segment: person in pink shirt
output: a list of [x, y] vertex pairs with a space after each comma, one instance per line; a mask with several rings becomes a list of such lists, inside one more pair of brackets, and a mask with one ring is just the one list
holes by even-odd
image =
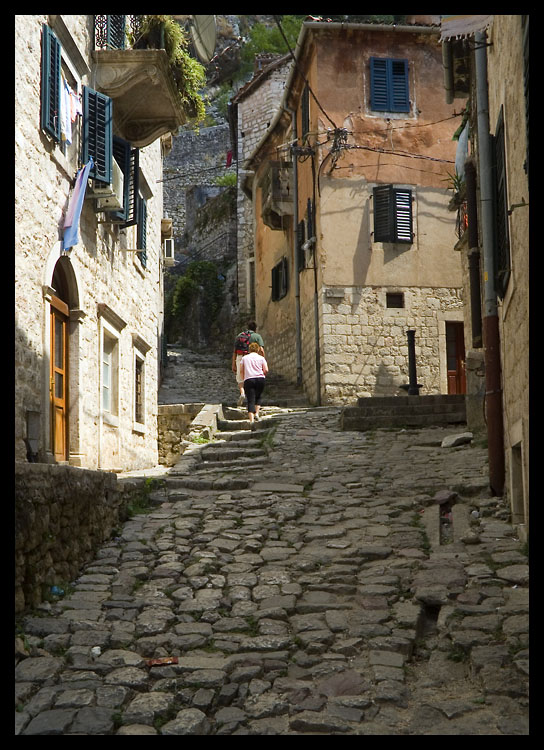
[[244, 383], [244, 390], [247, 400], [247, 407], [250, 423], [253, 425], [255, 419], [259, 420], [259, 412], [261, 403], [261, 399], [265, 384], [265, 377], [268, 372], [268, 367], [266, 359], [258, 353], [260, 348], [258, 342], [254, 342], [249, 345], [249, 353], [243, 356], [240, 364], [240, 368]]

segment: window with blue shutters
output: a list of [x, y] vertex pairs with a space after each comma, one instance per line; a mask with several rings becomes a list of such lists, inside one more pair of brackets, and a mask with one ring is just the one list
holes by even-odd
[[413, 243], [412, 190], [404, 188], [395, 188], [391, 185], [377, 186], [373, 190], [374, 218], [374, 242], [400, 243]]
[[400, 112], [410, 112], [408, 71], [408, 61], [403, 59], [377, 58], [371, 57], [370, 62], [370, 81], [371, 109], [375, 111]]
[[491, 139], [493, 164], [494, 196], [495, 239], [494, 244], [495, 269], [497, 294], [501, 299], [505, 296], [511, 270], [508, 210], [507, 178], [506, 169], [505, 135], [503, 109], [501, 108], [495, 134]]
[[61, 85], [61, 45], [54, 33], [45, 23], [42, 28], [42, 51], [41, 74], [41, 128], [56, 141], [60, 141], [60, 107]]
[[89, 176], [99, 182], [109, 184], [112, 180], [112, 100], [107, 96], [88, 87], [84, 87], [83, 106], [83, 124], [82, 163], [87, 164], [91, 155], [94, 161], [94, 165]]

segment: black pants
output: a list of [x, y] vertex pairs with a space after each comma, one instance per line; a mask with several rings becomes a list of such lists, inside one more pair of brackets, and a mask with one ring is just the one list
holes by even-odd
[[247, 400], [247, 408], [248, 412], [256, 413], [255, 406], [261, 404], [261, 397], [265, 384], [265, 377], [259, 377], [257, 378], [250, 378], [244, 381], [244, 389]]

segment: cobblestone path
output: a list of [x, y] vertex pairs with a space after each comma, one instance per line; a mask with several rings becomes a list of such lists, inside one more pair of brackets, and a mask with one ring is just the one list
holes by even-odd
[[442, 449], [442, 439], [456, 430], [440, 428], [345, 433], [339, 429], [339, 408], [265, 408], [257, 430], [249, 431], [242, 411], [226, 410], [229, 420], [212, 444], [197, 447], [162, 478], [149, 512], [131, 518], [80, 575], [69, 595], [25, 617], [23, 634], [32, 653], [16, 665], [16, 734], [173, 735], [505, 735], [528, 734], [528, 563], [522, 547], [513, 532], [503, 500], [488, 496], [485, 449], [473, 443]]

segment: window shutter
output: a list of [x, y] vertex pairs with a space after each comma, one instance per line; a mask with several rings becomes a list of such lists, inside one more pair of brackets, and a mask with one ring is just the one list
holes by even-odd
[[147, 265], [147, 255], [146, 251], [147, 245], [147, 238], [146, 234], [147, 230], [147, 201], [139, 196], [138, 201], [138, 219], [137, 242], [137, 246], [140, 251], [140, 260], [144, 269]]
[[395, 210], [394, 214], [395, 222], [395, 231], [394, 235], [395, 239], [392, 241], [401, 242], [412, 243], [413, 239], [412, 222], [412, 190], [397, 189], [393, 191], [395, 199]]
[[390, 111], [395, 112], [408, 112], [410, 108], [409, 103], [408, 78], [408, 64], [406, 60], [390, 60], [390, 91]]
[[392, 213], [391, 207], [392, 205], [392, 185], [374, 187], [373, 192], [374, 216], [374, 242], [391, 242], [393, 234]]
[[374, 187], [373, 191], [374, 211], [374, 242], [403, 243], [413, 243], [412, 199], [412, 193], [411, 189], [394, 188], [390, 185]]
[[408, 77], [408, 60], [381, 58], [370, 58], [371, 83], [370, 87], [371, 97], [371, 109], [377, 111], [408, 112], [410, 107]]
[[87, 164], [91, 155], [94, 161], [94, 166], [89, 176], [99, 182], [110, 184], [112, 179], [112, 101], [109, 97], [84, 86], [82, 162]]
[[510, 274], [510, 255], [508, 213], [508, 204], [506, 174], [505, 143], [503, 112], [501, 108], [495, 136], [491, 136], [493, 160], [493, 173], [495, 186], [494, 195], [495, 223], [495, 269], [497, 293], [502, 298], [505, 294]]
[[306, 265], [305, 262], [305, 253], [303, 247], [305, 240], [305, 221], [301, 220], [297, 226], [297, 268], [299, 272], [304, 269]]
[[388, 98], [387, 67], [388, 59], [370, 58], [371, 68], [371, 109], [378, 111], [388, 111]]
[[108, 48], [119, 49], [125, 49], [125, 41], [126, 33], [125, 29], [126, 25], [126, 15], [107, 15], [107, 44]]
[[310, 122], [309, 99], [309, 89], [307, 84], [303, 90], [302, 94], [301, 107], [301, 116], [302, 130], [301, 137], [303, 140], [309, 132], [310, 128]]
[[289, 281], [288, 274], [288, 262], [286, 257], [284, 257], [281, 262], [280, 269], [280, 277], [281, 281], [280, 292], [280, 297], [283, 297], [287, 294]]
[[110, 212], [110, 217], [118, 223], [124, 223], [127, 219], [129, 203], [131, 166], [131, 152], [130, 143], [116, 136], [113, 136], [112, 147], [112, 151], [113, 157], [120, 168], [124, 176], [123, 193], [123, 209], [114, 212]]
[[49, 26], [44, 24], [42, 28], [42, 54], [41, 77], [41, 128], [56, 140], [60, 142], [60, 107], [61, 85], [61, 45]]
[[138, 208], [139, 186], [139, 149], [132, 149], [130, 153], [129, 189], [126, 220], [122, 227], [129, 227], [138, 223]]

